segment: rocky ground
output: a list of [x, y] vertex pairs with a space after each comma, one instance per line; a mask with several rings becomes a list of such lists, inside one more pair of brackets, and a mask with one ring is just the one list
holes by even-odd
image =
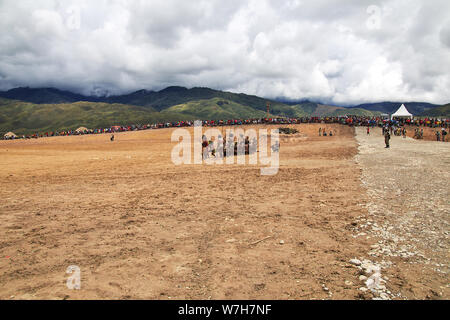
[[361, 273], [360, 280], [363, 285], [360, 289], [362, 297], [381, 299], [405, 298], [410, 299], [449, 299], [449, 224], [450, 220], [449, 185], [450, 144], [427, 141], [417, 141], [410, 138], [393, 137], [390, 149], [384, 149], [384, 140], [380, 132], [374, 130], [368, 137], [364, 128], [356, 128], [356, 135], [359, 145], [359, 154], [355, 157], [362, 169], [362, 183], [367, 190], [368, 199], [366, 205], [369, 216], [362, 216], [354, 222], [355, 238], [364, 237], [372, 241], [371, 250], [350, 261]]

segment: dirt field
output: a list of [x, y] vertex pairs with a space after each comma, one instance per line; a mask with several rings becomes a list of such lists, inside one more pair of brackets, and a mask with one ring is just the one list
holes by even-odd
[[[170, 140], [173, 129], [133, 132], [117, 134], [115, 142], [109, 142], [109, 135], [58, 137], [27, 141], [0, 141], [0, 217], [0, 299], [347, 299], [372, 298], [359, 278], [364, 270], [348, 262], [354, 258], [365, 259], [379, 239], [376, 235], [359, 236], [362, 219], [370, 219], [370, 188], [364, 182], [364, 172], [372, 165], [357, 158], [358, 146], [353, 128], [336, 125], [326, 125], [337, 134], [332, 137], [318, 137], [319, 125], [295, 125], [300, 135], [281, 141], [280, 170], [276, 176], [261, 176], [259, 166], [221, 165], [173, 165], [170, 154], [174, 144]], [[411, 281], [400, 269], [389, 274], [404, 281], [385, 281], [390, 298], [426, 298], [433, 291], [431, 298], [448, 298], [448, 291], [439, 288], [448, 284], [448, 276], [426, 270], [433, 283], [414, 283], [416, 290], [408, 293], [401, 289]], [[81, 290], [69, 290], [66, 286], [66, 270], [72, 264], [81, 269]], [[448, 219], [448, 189], [441, 191], [443, 216]], [[448, 265], [448, 242], [445, 237], [439, 262]], [[449, 175], [448, 166], [441, 168], [446, 181]], [[448, 224], [439, 228], [448, 233]], [[418, 268], [413, 275], [421, 274]]]

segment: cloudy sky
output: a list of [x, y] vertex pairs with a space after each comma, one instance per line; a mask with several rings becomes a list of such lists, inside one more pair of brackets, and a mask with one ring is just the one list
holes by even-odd
[[158, 90], [174, 84], [189, 87], [199, 86], [257, 95], [270, 98], [281, 97], [300, 99], [306, 98], [339, 104], [353, 104], [388, 100], [403, 101], [423, 101], [442, 104], [450, 102], [450, 1], [446, 0], [248, 0], [145, 0], [79, 0], [0, 0], [0, 91], [20, 86], [41, 87], [51, 86], [87, 94], [119, 94], [141, 89]]

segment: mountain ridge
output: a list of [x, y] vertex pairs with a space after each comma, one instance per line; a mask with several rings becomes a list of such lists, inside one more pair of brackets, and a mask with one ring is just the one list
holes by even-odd
[[230, 100], [243, 105], [248, 105], [258, 110], [266, 111], [266, 103], [270, 102], [275, 109], [285, 106], [304, 105], [312, 103], [318, 105], [327, 105], [334, 108], [339, 107], [350, 109], [364, 109], [370, 111], [385, 113], [392, 113], [396, 111], [401, 104], [405, 104], [406, 108], [415, 115], [421, 115], [428, 110], [442, 106], [425, 102], [414, 102], [388, 101], [371, 103], [367, 103], [351, 106], [340, 106], [323, 103], [306, 99], [290, 100], [286, 98], [280, 98], [270, 99], [242, 93], [235, 93], [217, 90], [205, 87], [194, 87], [189, 89], [181, 86], [170, 86], [159, 91], [143, 89], [120, 95], [104, 96], [83, 95], [66, 90], [50, 87], [40, 88], [20, 87], [11, 89], [7, 91], [0, 91], [0, 97], [39, 104], [70, 103], [81, 101], [95, 102], [116, 103], [147, 107], [151, 107], [159, 111], [169, 108], [173, 106], [197, 100], [211, 99], [217, 97]]

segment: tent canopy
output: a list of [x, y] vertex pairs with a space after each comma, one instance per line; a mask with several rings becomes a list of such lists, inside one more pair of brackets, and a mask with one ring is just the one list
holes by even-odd
[[4, 135], [5, 138], [9, 138], [14, 137], [15, 138], [18, 136], [12, 132], [9, 132]]
[[413, 116], [406, 108], [404, 104], [402, 104], [398, 110], [391, 116], [391, 120], [395, 117], [407, 117], [412, 119], [413, 117]]

